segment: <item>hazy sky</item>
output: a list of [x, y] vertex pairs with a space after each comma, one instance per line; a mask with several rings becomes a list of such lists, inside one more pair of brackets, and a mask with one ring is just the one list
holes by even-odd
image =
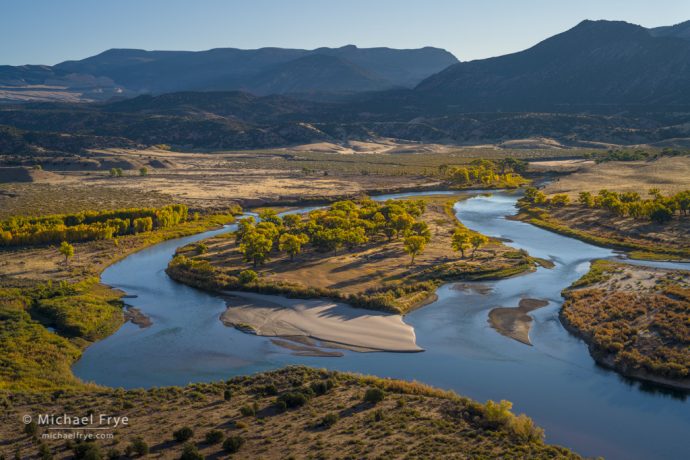
[[301, 48], [332, 47], [353, 44], [361, 47], [382, 46], [405, 48], [432, 46], [445, 48], [462, 60], [479, 59], [521, 50], [575, 25], [583, 19], [618, 19], [649, 27], [674, 24], [690, 19], [690, 0], [349, 0], [27, 0], [0, 0], [0, 64], [54, 64], [63, 60], [84, 58], [110, 48], [131, 48], [177, 50], [200, 50], [218, 47], [254, 48], [268, 46]]

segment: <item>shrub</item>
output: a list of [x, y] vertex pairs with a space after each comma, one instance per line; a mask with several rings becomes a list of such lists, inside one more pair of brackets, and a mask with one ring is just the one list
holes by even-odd
[[224, 438], [224, 435], [222, 431], [218, 430], [213, 430], [208, 432], [207, 432], [205, 436], [205, 442], [208, 444], [216, 444], [222, 442]]
[[339, 420], [339, 416], [335, 413], [329, 413], [322, 418], [320, 422], [320, 426], [327, 428], [331, 427]]
[[284, 408], [294, 408], [302, 406], [306, 403], [308, 399], [304, 393], [300, 392], [290, 392], [282, 395], [277, 398], [277, 402], [279, 406], [282, 406], [281, 402], [284, 403]]
[[247, 405], [245, 405], [240, 408], [240, 412], [242, 415], [246, 417], [250, 416], [254, 416], [256, 413], [255, 409], [251, 406]]
[[73, 451], [75, 460], [99, 460], [103, 459], [103, 456], [100, 447], [96, 444], [92, 442], [83, 442], [75, 445]]
[[116, 460], [120, 458], [121, 457], [121, 453], [118, 449], [113, 447], [114, 448], [109, 449], [107, 456], [108, 460]]
[[24, 426], [24, 433], [29, 436], [34, 436], [36, 435], [38, 431], [38, 427], [35, 421], [32, 420], [32, 421]]
[[258, 393], [264, 396], [273, 396], [275, 395], [279, 392], [274, 384], [268, 384], [262, 386], [258, 388]]
[[518, 441], [525, 442], [539, 442], [543, 440], [544, 436], [544, 431], [535, 425], [532, 419], [524, 414], [521, 414], [512, 418], [508, 426], [510, 432]]
[[147, 443], [140, 437], [135, 437], [131, 442], [127, 449], [131, 453], [128, 455], [135, 454], [141, 456], [148, 455], [149, 451], [149, 447]]
[[48, 445], [43, 442], [41, 442], [39, 446], [39, 455], [41, 459], [42, 460], [52, 460], [54, 457]]
[[490, 428], [498, 428], [508, 424], [513, 416], [511, 412], [512, 404], [510, 401], [502, 400], [497, 403], [494, 401], [490, 400], [485, 403], [485, 419]]
[[196, 446], [190, 443], [186, 443], [184, 447], [181, 455], [179, 460], [204, 460], [205, 457], [201, 454]]
[[194, 434], [193, 430], [189, 427], [185, 426], [173, 432], [173, 437], [175, 441], [180, 442], [184, 442], [192, 438]]
[[224, 389], [223, 397], [225, 401], [230, 401], [232, 397], [232, 392], [230, 389], [226, 389], [225, 391]]
[[374, 404], [374, 405], [382, 401], [385, 397], [385, 393], [382, 389], [374, 387], [375, 388], [369, 388], [365, 393], [363, 400], [365, 402]]
[[311, 383], [310, 387], [312, 391], [313, 391], [315, 395], [322, 395], [327, 393], [334, 386], [334, 382], [330, 379], [323, 381], [316, 381]]
[[239, 277], [239, 282], [242, 284], [247, 284], [256, 281], [258, 278], [258, 274], [253, 270], [248, 270], [250, 269], [240, 272]]
[[244, 439], [239, 436], [229, 436], [223, 443], [223, 448], [226, 452], [230, 453], [234, 453], [238, 452], [241, 447], [244, 443]]

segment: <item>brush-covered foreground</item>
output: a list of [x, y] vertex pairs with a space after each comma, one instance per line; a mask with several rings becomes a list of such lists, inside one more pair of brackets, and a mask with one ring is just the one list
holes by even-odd
[[611, 367], [627, 376], [640, 378], [673, 387], [690, 389], [690, 274], [685, 271], [664, 270], [599, 260], [594, 262], [589, 272], [562, 293], [566, 299], [560, 314], [561, 320], [568, 329], [585, 340], [594, 359], [601, 364]]
[[[359, 243], [339, 252], [321, 250], [317, 247], [305, 246], [295, 258], [273, 248], [264, 264], [254, 267], [246, 259], [234, 235], [222, 235], [204, 241], [202, 246], [195, 244], [181, 248], [166, 270], [173, 279], [201, 288], [216, 290], [244, 290], [303, 298], [325, 297], [345, 301], [355, 306], [403, 314], [429, 301], [440, 283], [451, 280], [497, 279], [518, 274], [535, 268], [537, 263], [524, 252], [507, 247], [497, 240], [487, 240], [475, 250], [468, 242], [464, 257], [453, 249], [452, 239], [455, 231], [463, 228], [452, 212], [453, 199], [446, 196], [424, 197], [425, 209], [418, 217], [419, 221], [425, 223], [428, 239], [422, 252], [416, 255], [414, 261], [405, 249], [408, 238], [373, 233]], [[258, 277], [242, 275], [251, 269], [256, 270]], [[402, 205], [410, 200], [395, 200]], [[307, 228], [312, 222], [304, 220]], [[383, 220], [383, 232], [387, 231]]]
[[[417, 383], [300, 367], [290, 367], [247, 377], [237, 377], [221, 382], [145, 390], [97, 389], [86, 393], [78, 391], [32, 394], [7, 394], [0, 396], [4, 409], [3, 422], [0, 426], [0, 456], [7, 458], [71, 458], [129, 458], [150, 455], [159, 458], [232, 458], [311, 458], [315, 459], [424, 458], [576, 459], [581, 457], [564, 448], [543, 444], [543, 432], [525, 415], [514, 416], [508, 401], [479, 403], [452, 393]], [[24, 425], [23, 415], [54, 414], [77, 416], [95, 415], [96, 421], [101, 413], [128, 418], [128, 425], [105, 430], [114, 438], [81, 443], [42, 438], [50, 426]]]

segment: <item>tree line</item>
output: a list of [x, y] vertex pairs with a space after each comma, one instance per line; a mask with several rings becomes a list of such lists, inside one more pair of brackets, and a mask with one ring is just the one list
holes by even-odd
[[51, 244], [57, 244], [63, 242], [75, 242], [108, 239], [124, 235], [148, 232], [160, 228], [171, 227], [188, 219], [188, 206], [181, 204], [175, 204], [157, 208], [134, 208], [100, 211], [88, 211], [72, 214], [53, 215], [36, 217], [14, 217], [0, 222], [0, 246], [17, 246]]
[[[685, 190], [672, 195], [663, 195], [658, 188], [653, 188], [648, 191], [648, 198], [643, 198], [638, 192], [618, 192], [602, 189], [596, 195], [589, 192], [580, 192], [577, 200], [580, 205], [589, 208], [596, 208], [605, 209], [618, 216], [639, 219], [647, 219], [657, 223], [667, 223], [675, 216], [683, 217], [687, 216], [690, 209], [690, 190]], [[568, 205], [570, 201], [568, 195], [558, 194], [549, 198], [541, 191], [530, 186], [525, 192], [524, 201], [531, 204], [544, 206], [561, 207]]]
[[527, 170], [527, 163], [521, 160], [509, 158], [498, 160], [474, 159], [469, 165], [457, 167], [453, 167], [448, 165], [440, 165], [438, 169], [441, 176], [454, 184], [461, 186], [479, 185], [484, 186], [517, 187], [527, 182], [521, 175]]
[[324, 252], [332, 252], [335, 256], [341, 248], [353, 249], [363, 245], [376, 237], [389, 241], [402, 238], [405, 251], [410, 255], [412, 264], [416, 256], [423, 252], [432, 235], [426, 223], [420, 219], [425, 210], [426, 205], [423, 200], [389, 200], [383, 203], [377, 202], [370, 199], [365, 199], [358, 202], [348, 200], [335, 203], [328, 208], [313, 211], [304, 216], [292, 214], [281, 217], [273, 210], [264, 210], [259, 214], [260, 222], [251, 217], [240, 219], [235, 237], [245, 261], [250, 262], [256, 267], [266, 262], [275, 249], [288, 255], [291, 259], [300, 254], [305, 246]]

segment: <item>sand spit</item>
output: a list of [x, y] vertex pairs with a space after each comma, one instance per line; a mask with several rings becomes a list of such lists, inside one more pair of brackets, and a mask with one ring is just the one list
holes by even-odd
[[417, 346], [414, 329], [403, 322], [402, 316], [352, 307], [345, 304], [322, 299], [314, 300], [290, 299], [258, 294], [232, 291], [227, 293], [226, 301], [229, 308], [220, 316], [224, 324], [262, 336], [292, 338], [300, 336], [307, 337], [326, 343], [328, 348], [339, 347], [361, 352], [374, 351], [405, 352], [418, 352], [423, 350]]
[[533, 319], [527, 314], [531, 311], [546, 306], [549, 302], [545, 300], [522, 298], [517, 308], [507, 308], [501, 307], [492, 309], [489, 313], [489, 323], [497, 332], [527, 345], [532, 345], [529, 338], [529, 333]]

